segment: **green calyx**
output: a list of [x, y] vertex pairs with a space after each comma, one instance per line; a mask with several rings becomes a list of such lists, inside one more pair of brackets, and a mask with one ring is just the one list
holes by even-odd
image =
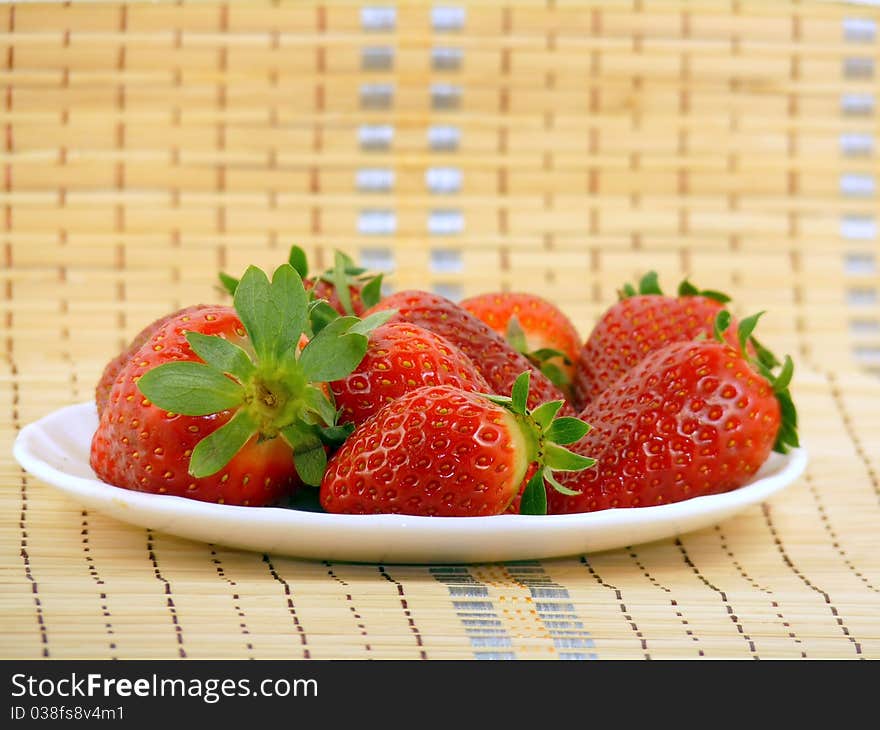
[[[363, 320], [356, 317], [338, 317], [315, 333], [310, 315], [313, 309], [299, 273], [289, 262], [277, 268], [271, 281], [262, 270], [250, 266], [235, 288], [234, 306], [248, 337], [237, 344], [222, 337], [187, 331], [187, 341], [202, 362], [186, 361], [165, 363], [145, 373], [136, 384], [147, 399], [163, 410], [189, 416], [202, 416], [233, 410], [232, 418], [196, 445], [191, 456], [189, 472], [193, 477], [207, 477], [220, 471], [254, 435], [262, 439], [283, 438], [291, 447], [297, 472], [305, 484], [318, 485], [326, 465], [326, 446], [337, 446], [349, 432], [337, 423], [338, 413], [331, 396], [319, 384], [345, 377], [357, 367], [366, 352], [369, 332], [394, 313], [383, 312]], [[303, 333], [310, 337], [302, 350], [299, 345]]]
[[[351, 258], [342, 252], [336, 251], [334, 257], [334, 266], [315, 277], [333, 285], [346, 314], [355, 315], [349, 287], [359, 287], [364, 309], [373, 307], [381, 298], [382, 274], [374, 275], [364, 268], [356, 265]], [[303, 249], [295, 245], [289, 251], [288, 263], [299, 275], [303, 281], [309, 278], [309, 269], [307, 257]], [[234, 296], [240, 280], [221, 271], [219, 278], [223, 290]], [[315, 296], [310, 289], [309, 294], [310, 301], [322, 301]]]
[[541, 348], [534, 350], [529, 349], [525, 333], [517, 317], [513, 315], [508, 321], [506, 329], [506, 339], [510, 346], [528, 359], [555, 385], [563, 390], [569, 387], [570, 383], [569, 377], [558, 365], [554, 360], [560, 360], [566, 365], [572, 365], [571, 361], [566, 354], [559, 350], [551, 348]]
[[[659, 283], [659, 278], [656, 271], [650, 271], [642, 277], [637, 287], [626, 283], [618, 293], [619, 299], [624, 299], [639, 295], [664, 295]], [[699, 289], [686, 279], [680, 283], [677, 293], [677, 297], [700, 296], [725, 304], [731, 301], [730, 297], [722, 292], [709, 289]]]
[[528, 463], [537, 463], [538, 468], [522, 493], [520, 514], [543, 515], [547, 513], [546, 483], [565, 495], [578, 494], [560, 483], [553, 472], [581, 471], [594, 465], [596, 460], [573, 452], [563, 446], [578, 441], [588, 433], [591, 426], [577, 417], [556, 417], [564, 402], [560, 400], [545, 403], [532, 410], [527, 408], [530, 378], [530, 371], [525, 371], [514, 381], [511, 396], [484, 395], [491, 401], [504, 407], [514, 415], [529, 445], [527, 457]]
[[[790, 392], [790, 385], [794, 372], [794, 365], [790, 356], [786, 355], [782, 362], [771, 352], [757, 341], [752, 334], [760, 318], [765, 313], [762, 311], [741, 320], [737, 329], [737, 338], [740, 353], [771, 385], [780, 407], [781, 420], [773, 450], [783, 454], [788, 453], [790, 449], [799, 447], [797, 410]], [[731, 323], [732, 318], [728, 310], [720, 310], [717, 315], [713, 327], [714, 336], [717, 341], [729, 345], [724, 336]], [[749, 351], [749, 345], [753, 347], [754, 357]]]
[[369, 308], [377, 304], [381, 297], [382, 274], [374, 276], [365, 269], [354, 264], [353, 260], [343, 252], [336, 250], [334, 257], [334, 267], [320, 274], [319, 278], [333, 285], [345, 312], [349, 314], [354, 314], [349, 286], [356, 286], [360, 288], [361, 298], [365, 308]]

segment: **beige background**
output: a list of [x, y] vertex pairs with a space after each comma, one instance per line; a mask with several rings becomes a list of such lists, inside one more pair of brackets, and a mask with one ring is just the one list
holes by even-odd
[[[877, 539], [880, 441], [880, 332], [876, 175], [878, 10], [865, 5], [823, 2], [559, 2], [415, 3], [33, 3], [0, 7], [0, 200], [0, 409], [0, 603], [4, 617], [2, 657], [154, 657], [469, 658], [481, 655], [523, 658], [880, 657]], [[307, 249], [316, 268], [330, 264], [335, 247], [388, 270], [388, 288], [432, 288], [454, 297], [495, 289], [534, 291], [560, 303], [585, 336], [621, 284], [655, 268], [670, 291], [682, 276], [734, 295], [737, 314], [766, 309], [763, 340], [798, 363], [794, 388], [812, 461], [806, 475], [784, 493], [716, 527], [650, 545], [529, 565], [386, 566], [313, 563], [186, 542], [88, 512], [22, 471], [10, 455], [19, 428], [63, 405], [88, 400], [104, 362], [148, 321], [184, 304], [220, 299], [215, 272], [280, 262], [293, 242]], [[459, 136], [456, 149], [431, 148], [430, 129]]]

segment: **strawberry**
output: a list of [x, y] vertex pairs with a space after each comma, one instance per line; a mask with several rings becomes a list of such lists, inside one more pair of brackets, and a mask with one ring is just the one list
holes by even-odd
[[[714, 319], [730, 299], [725, 294], [709, 290], [700, 291], [686, 280], [681, 284], [676, 297], [664, 295], [658, 285], [656, 272], [650, 272], [642, 279], [638, 292], [630, 284], [623, 288], [619, 300], [604, 313], [585, 342], [577, 358], [573, 386], [575, 405], [581, 409], [610, 385], [624, 372], [635, 365], [648, 354], [672, 342], [693, 340], [699, 337], [712, 337]], [[753, 338], [749, 343], [750, 351], [757, 352], [769, 368], [780, 364]], [[734, 327], [726, 337], [731, 344], [736, 345]]]
[[[699, 496], [731, 491], [750, 481], [773, 449], [782, 452], [797, 446], [797, 415], [788, 388], [794, 367], [787, 357], [778, 376], [745, 351], [756, 316], [742, 321], [736, 348], [716, 333], [716, 339], [673, 342], [651, 352], [590, 403], [579, 415], [594, 427], [572, 450], [597, 457], [595, 469], [561, 477], [560, 481], [576, 494], [549, 493], [548, 511], [555, 514], [667, 504]], [[731, 320], [725, 309], [717, 317], [723, 325]]]
[[526, 487], [529, 485], [537, 470], [537, 465], [533, 463], [529, 468], [517, 494], [516, 495], [505, 511], [505, 513], [514, 514], [519, 514], [523, 513], [522, 500]]
[[530, 293], [512, 293], [501, 292], [482, 294], [462, 300], [459, 305], [485, 323], [500, 335], [504, 336], [513, 348], [527, 357], [556, 385], [569, 397], [569, 388], [574, 372], [574, 363], [578, 356], [582, 342], [576, 327], [564, 312], [550, 301]]
[[[261, 270], [250, 267], [236, 289], [234, 307], [217, 306], [179, 313], [157, 328], [123, 367], [112, 388], [91, 445], [90, 462], [97, 476], [106, 482], [129, 489], [232, 504], [257, 506], [272, 503], [290, 494], [299, 483], [318, 485], [325, 466], [327, 444], [335, 445], [340, 438], [335, 406], [322, 389], [323, 382], [343, 377], [356, 367], [366, 350], [368, 332], [382, 320], [340, 317], [316, 332], [310, 322], [308, 296], [296, 271], [286, 263], [276, 271], [271, 282]], [[304, 347], [299, 347], [303, 331], [312, 336]]]
[[[517, 377], [526, 370], [530, 371], [532, 384], [528, 404], [532, 409], [543, 403], [566, 399], [561, 390], [543, 373], [522, 354], [513, 349], [504, 338], [475, 316], [445, 297], [420, 290], [406, 290], [391, 294], [366, 311], [365, 316], [392, 309], [396, 312], [389, 321], [406, 322], [418, 325], [443, 337], [461, 350], [474, 364], [484, 377], [495, 394], [507, 395]], [[566, 413], [575, 413], [567, 404], [563, 407]]]
[[468, 391], [490, 392], [490, 387], [473, 363], [456, 347], [440, 336], [414, 324], [400, 322], [381, 325], [370, 333], [366, 354], [352, 374], [330, 384], [339, 413], [339, 422], [358, 425], [387, 403], [418, 387], [429, 385], [449, 384]]
[[[289, 253], [288, 262], [299, 274], [306, 290], [317, 300], [325, 300], [334, 313], [344, 316], [362, 316], [365, 310], [378, 302], [381, 297], [382, 274], [374, 275], [369, 274], [366, 269], [356, 266], [350, 257], [339, 251], [335, 252], [334, 267], [316, 276], [309, 276], [306, 253], [299, 246], [292, 246]], [[219, 277], [222, 287], [230, 294], [234, 295], [239, 280], [221, 271]]]
[[156, 331], [170, 320], [182, 315], [196, 312], [210, 305], [196, 305], [183, 308], [156, 320], [140, 331], [133, 339], [126, 348], [108, 363], [104, 369], [95, 390], [95, 398], [99, 416], [105, 408], [110, 392], [121, 371], [131, 358]]
[[537, 514], [546, 512], [545, 480], [556, 486], [555, 471], [582, 470], [593, 463], [589, 457], [576, 455], [559, 444], [577, 441], [590, 427], [574, 417], [555, 418], [562, 401], [550, 402], [530, 412], [527, 407], [530, 371], [526, 371], [515, 382], [510, 396], [491, 396], [465, 391], [451, 385], [424, 386], [405, 393], [358, 426], [330, 460], [319, 490], [321, 506], [328, 512], [365, 514], [392, 513], [426, 516], [482, 516], [502, 514], [518, 494], [532, 463], [539, 465], [522, 496], [522, 512]]

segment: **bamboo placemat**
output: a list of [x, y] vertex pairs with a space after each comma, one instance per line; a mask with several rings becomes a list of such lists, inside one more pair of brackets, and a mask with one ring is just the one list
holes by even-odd
[[[236, 2], [15, 4], [0, 8], [2, 155], [2, 349], [0, 364], [0, 598], [3, 614], [1, 658], [371, 658], [407, 659], [880, 658], [878, 523], [880, 519], [880, 330], [876, 179], [878, 9], [862, 4], [819, 2], [550, 2], [505, 3]], [[622, 283], [654, 268], [670, 290], [681, 276], [732, 294], [741, 313], [766, 309], [763, 339], [798, 362], [794, 389], [811, 464], [796, 485], [719, 525], [672, 539], [587, 556], [511, 564], [407, 566], [311, 562], [199, 544], [123, 524], [82, 508], [19, 469], [10, 452], [20, 427], [65, 404], [88, 400], [105, 361], [148, 321], [184, 304], [217, 300], [216, 271], [280, 263], [292, 242], [304, 246], [318, 268], [340, 247], [369, 266], [387, 270], [391, 288], [432, 288], [453, 298], [491, 289], [527, 289], [559, 301], [585, 335]]]

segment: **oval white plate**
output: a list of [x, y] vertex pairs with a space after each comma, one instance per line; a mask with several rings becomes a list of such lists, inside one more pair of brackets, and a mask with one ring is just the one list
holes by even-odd
[[65, 493], [83, 505], [123, 521], [186, 538], [250, 550], [310, 559], [389, 563], [471, 563], [552, 558], [612, 549], [669, 537], [713, 525], [751, 505], [758, 504], [794, 481], [805, 468], [807, 457], [803, 448], [785, 456], [773, 453], [751, 484], [726, 494], [706, 496], [663, 506], [609, 510], [586, 514], [543, 516], [506, 515], [468, 518], [413, 517], [396, 515], [352, 516], [282, 508], [258, 508], [212, 504], [179, 497], [141, 493], [114, 487], [98, 480], [89, 465], [90, 440], [98, 424], [94, 403], [65, 407], [22, 429], [14, 445], [14, 456], [28, 472]]

